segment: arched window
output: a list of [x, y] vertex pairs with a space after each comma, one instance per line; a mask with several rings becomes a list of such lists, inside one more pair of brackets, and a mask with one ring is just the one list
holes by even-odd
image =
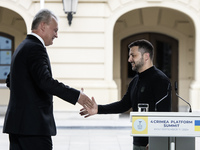
[[6, 78], [10, 71], [11, 62], [11, 58], [14, 50], [14, 37], [5, 33], [0, 32], [0, 83], [5, 83]]

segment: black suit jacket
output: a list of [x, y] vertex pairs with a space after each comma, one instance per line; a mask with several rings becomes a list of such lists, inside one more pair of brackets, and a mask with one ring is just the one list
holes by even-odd
[[26, 39], [20, 44], [14, 53], [12, 58], [10, 75], [9, 75], [7, 80], [7, 84], [10, 88], [10, 99], [4, 122], [3, 132], [6, 133], [18, 134], [27, 135], [56, 135], [56, 128], [54, 119], [53, 114], [53, 102], [52, 98], [54, 94], [59, 97], [72, 104], [76, 103], [79, 97], [80, 91], [69, 87], [53, 79], [48, 55], [45, 48], [39, 39], [32, 35], [27, 35]]

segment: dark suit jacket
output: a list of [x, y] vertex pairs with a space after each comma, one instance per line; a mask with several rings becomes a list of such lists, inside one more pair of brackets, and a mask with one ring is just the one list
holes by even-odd
[[9, 75], [7, 80], [7, 84], [10, 88], [10, 99], [7, 111], [6, 113], [3, 131], [5, 133], [19, 134], [26, 135], [56, 135], [56, 128], [54, 119], [53, 114], [53, 103], [52, 99], [53, 95], [57, 96], [74, 105], [77, 102], [80, 92], [53, 79], [49, 60], [48, 55], [45, 48], [39, 39], [32, 35], [27, 35], [27, 37], [18, 47], [14, 53], [12, 58], [10, 75]]

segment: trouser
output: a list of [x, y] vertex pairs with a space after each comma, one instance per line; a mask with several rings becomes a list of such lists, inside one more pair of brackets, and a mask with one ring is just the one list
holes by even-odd
[[35, 136], [23, 135], [9, 134], [10, 146], [10, 150], [51, 150], [53, 149], [51, 136]]
[[133, 145], [133, 150], [146, 150], [146, 147], [144, 146], [139, 146]]

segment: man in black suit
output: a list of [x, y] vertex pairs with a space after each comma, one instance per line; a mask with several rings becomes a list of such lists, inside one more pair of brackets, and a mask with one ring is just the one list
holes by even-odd
[[[159, 102], [157, 106], [157, 111], [162, 112], [166, 112], [171, 111], [171, 84], [169, 78], [160, 70], [156, 68], [153, 64], [154, 48], [152, 44], [146, 40], [143, 39], [132, 42], [129, 46], [129, 55], [128, 62], [131, 63], [132, 70], [137, 72], [130, 83], [126, 93], [120, 101], [119, 101], [104, 105], [97, 105], [95, 101], [93, 108], [88, 111], [83, 108], [80, 113], [81, 115], [85, 115], [86, 118], [92, 115], [99, 114], [110, 114], [123, 113], [127, 111], [132, 107], [132, 111], [138, 111], [138, 103], [144, 103], [149, 104], [149, 111], [155, 111], [156, 107], [156, 103]], [[148, 150], [148, 137], [133, 137], [133, 150]], [[158, 101], [164, 97], [163, 101]]]
[[50, 11], [45, 8], [37, 13], [32, 22], [32, 33], [28, 35], [25, 40], [21, 43], [13, 54], [10, 73], [7, 79], [7, 85], [10, 89], [10, 99], [4, 122], [3, 132], [9, 134], [10, 146], [10, 150], [52, 150], [52, 141], [51, 136], [56, 135], [56, 128], [53, 113], [53, 102], [52, 98], [54, 94], [67, 102], [75, 105], [77, 102], [83, 106], [88, 110], [93, 107], [93, 102], [82, 92], [63, 84], [52, 78], [51, 68], [49, 58], [45, 47], [53, 44], [54, 38], [57, 38], [58, 25], [56, 16]]

